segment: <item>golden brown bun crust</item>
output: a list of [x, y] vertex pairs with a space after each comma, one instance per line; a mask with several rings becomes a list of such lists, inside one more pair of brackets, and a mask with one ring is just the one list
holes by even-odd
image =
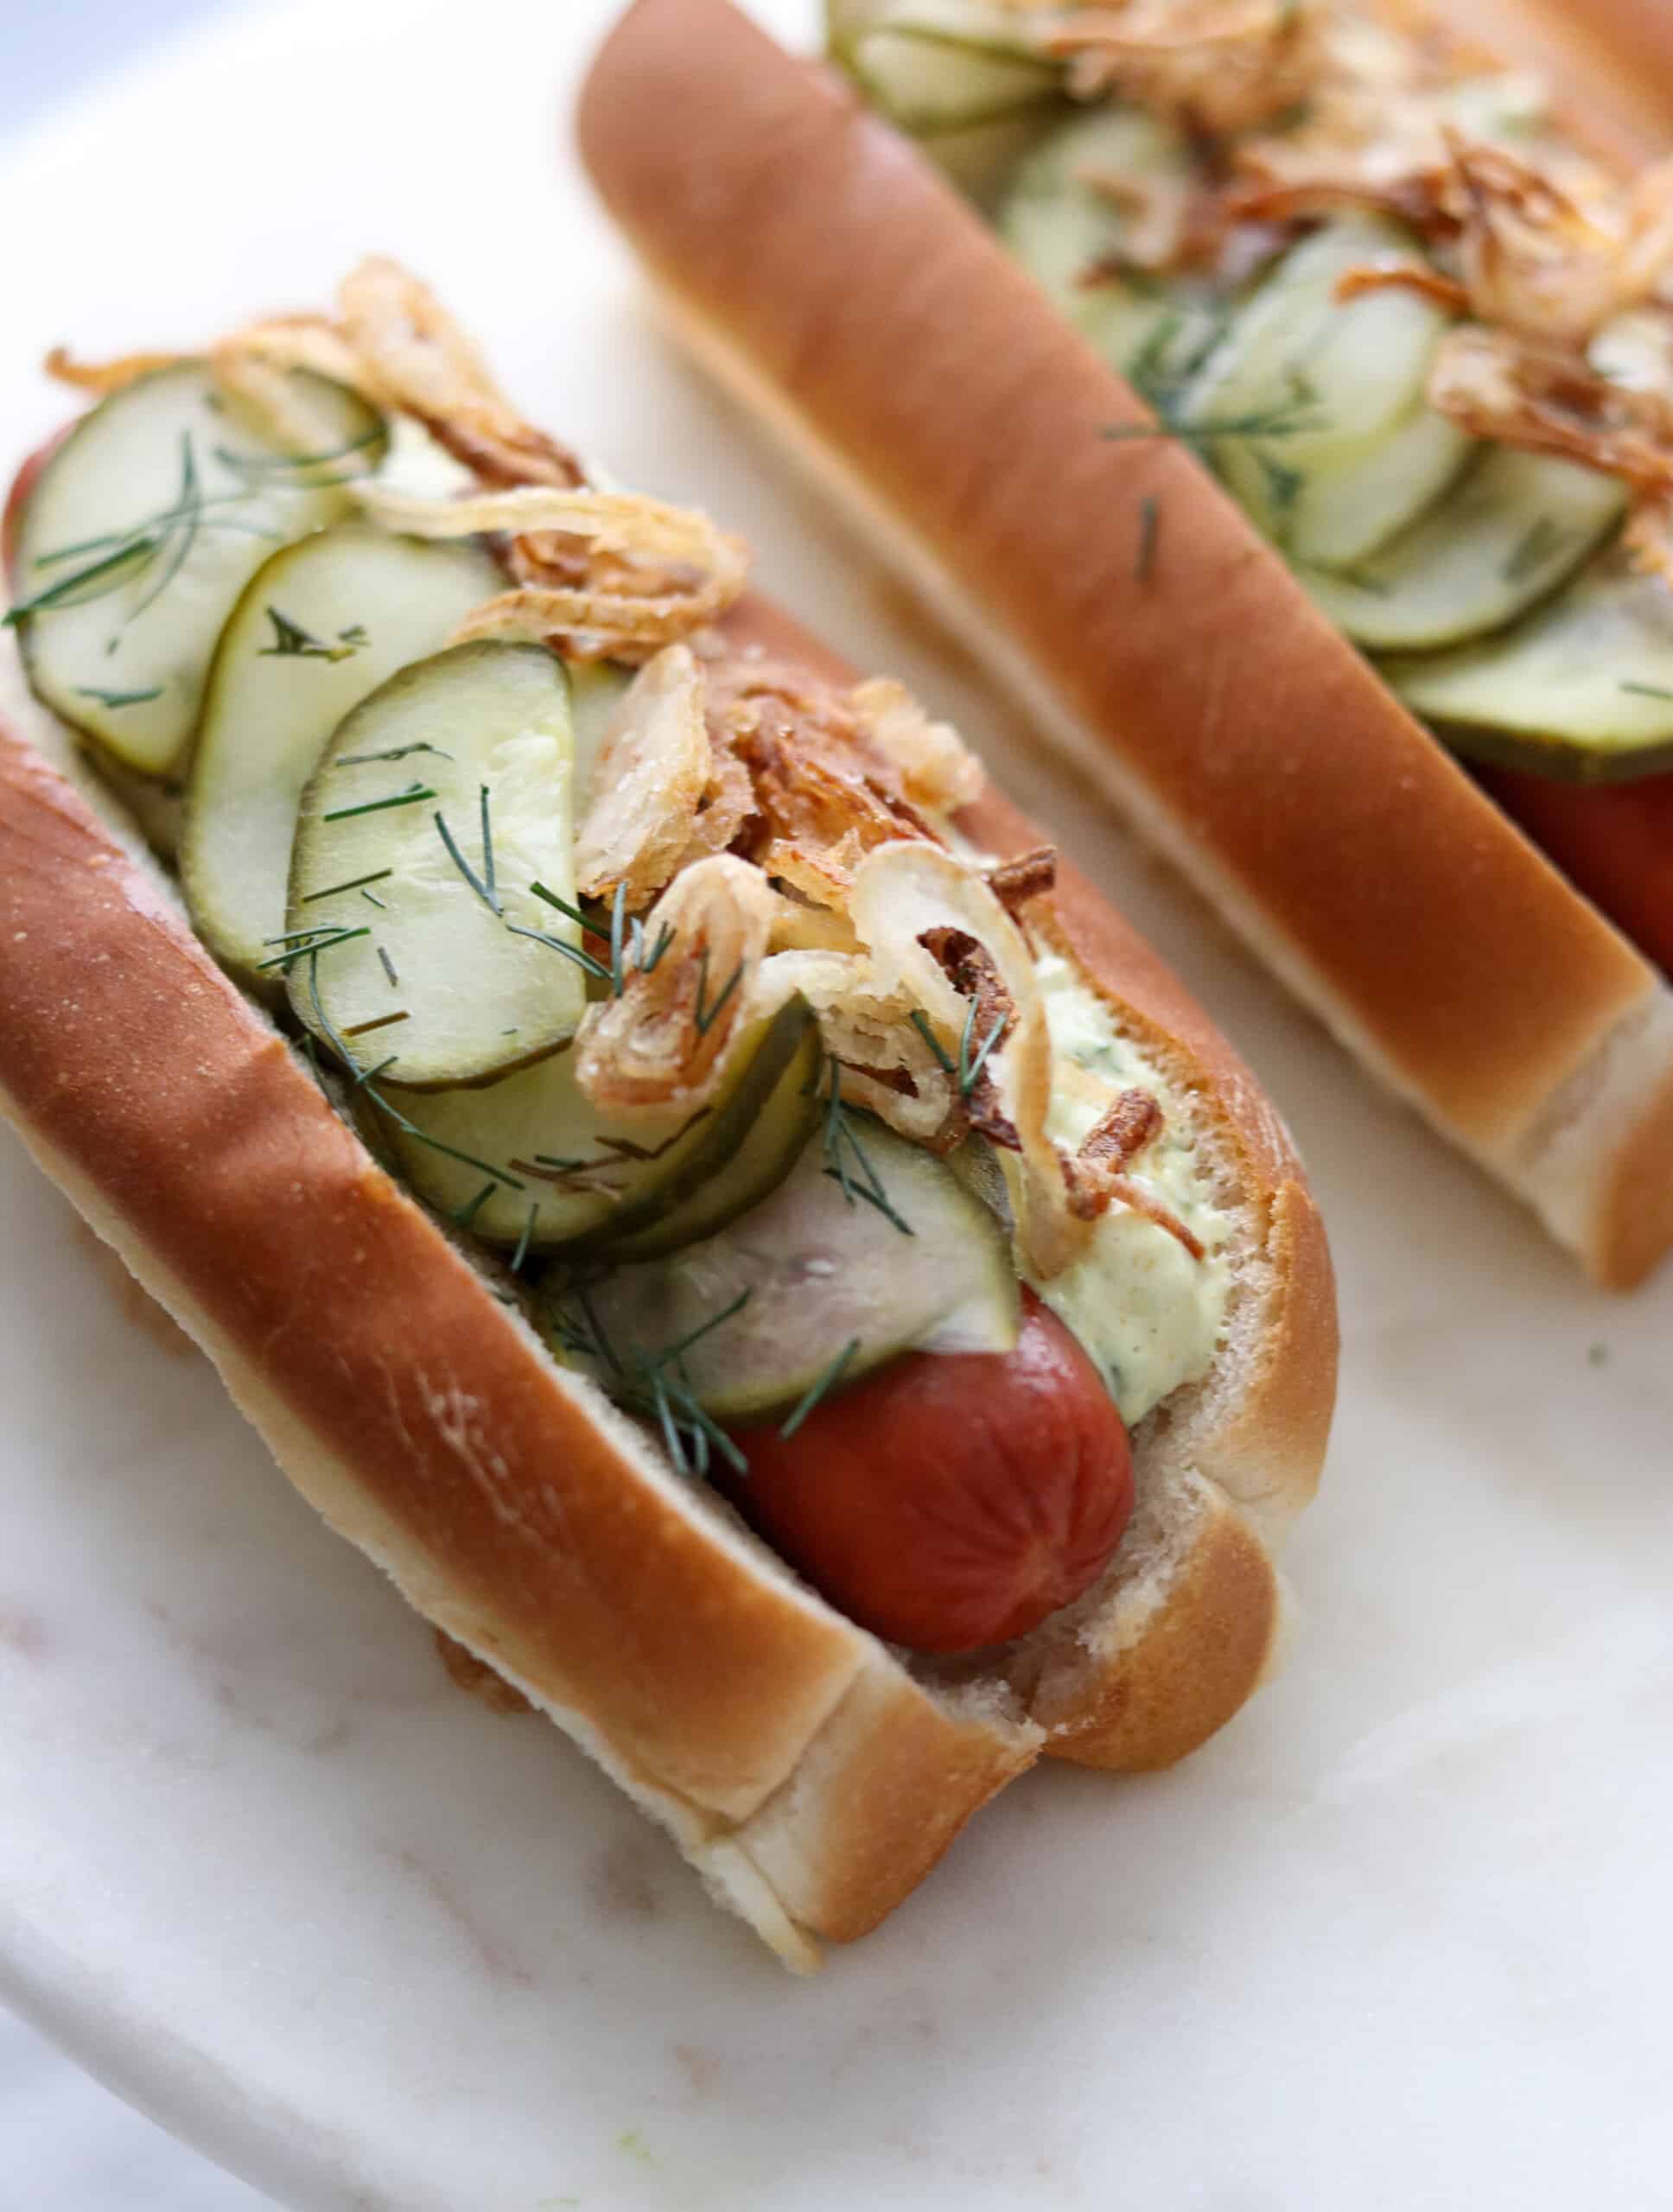
[[1218, 1711], [1222, 1724], [1246, 1701], [1267, 1670], [1280, 1627], [1282, 1604], [1266, 1549], [1250, 1528], [1214, 1491], [1205, 1491], [1200, 1530], [1184, 1574], [1175, 1582], [1139, 1647], [1101, 1676], [1101, 1694], [1059, 1717], [1045, 1700], [1036, 1704], [1035, 1717], [1053, 1731], [1048, 1748], [1053, 1755], [1082, 1764], [1133, 1771], [1166, 1768], [1201, 1741], [1204, 1714]]
[[[1177, 1084], [1217, 1103], [1225, 1149], [1236, 1155], [1242, 1200], [1256, 1218], [1271, 1279], [1250, 1370], [1227, 1410], [1212, 1408], [1189, 1438], [1192, 1461], [1210, 1484], [1186, 1568], [1141, 1632], [1091, 1669], [1071, 1669], [1072, 1688], [1053, 1692], [1057, 1675], [1048, 1669], [1029, 1711], [1052, 1732], [1046, 1751], [1111, 1768], [1165, 1766], [1194, 1751], [1241, 1707], [1267, 1665], [1280, 1611], [1279, 1586], [1268, 1543], [1314, 1496], [1326, 1450], [1334, 1403], [1339, 1343], [1334, 1281], [1324, 1230], [1289, 1138], [1252, 1073], [1146, 941], [1076, 870], [1063, 868], [1056, 893], [1030, 909], [1029, 925], [1074, 960]], [[841, 683], [854, 681], [854, 671], [770, 601], [748, 596], [724, 626], [734, 640], [791, 659]], [[1006, 858], [1038, 846], [1041, 830], [990, 787], [959, 823], [979, 847]]]
[[[1021, 646], [1219, 875], [1229, 897], [1322, 978], [1347, 1027], [1371, 1037], [1396, 1078], [1473, 1145], [1501, 1145], [1656, 988], [1651, 970], [1503, 818], [1319, 613], [1205, 470], [1176, 446], [1102, 436], [1111, 423], [1142, 419], [1137, 404], [926, 163], [826, 74], [789, 57], [723, 0], [638, 0], [600, 54], [580, 110], [582, 148], [607, 203], [673, 296], [756, 364], [816, 437], [856, 464], [882, 501]], [[1160, 514], [1152, 577], [1134, 576], [1142, 500]]]
[[710, 1808], [745, 1812], [775, 1787], [848, 1688], [860, 1662], [854, 1631], [823, 1608], [740, 1577], [698, 1517], [671, 1515], [440, 1233], [374, 1165], [270, 1029], [239, 996], [145, 878], [54, 770], [0, 728], [0, 1086], [31, 1140], [77, 1170], [228, 1341], [257, 1360], [296, 1416], [499, 1629], [514, 1671], [561, 1700], [571, 1696], [645, 1772]]

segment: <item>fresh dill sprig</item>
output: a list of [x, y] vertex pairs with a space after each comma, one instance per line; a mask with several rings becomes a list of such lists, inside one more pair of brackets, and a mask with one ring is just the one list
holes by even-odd
[[395, 1065], [399, 1056], [392, 1054], [370, 1069], [363, 1068], [343, 1033], [339, 1032], [324, 1010], [319, 988], [318, 953], [325, 948], [309, 948], [308, 988], [315, 1027], [351, 1075], [353, 1090], [363, 1091], [385, 1117], [416, 1141], [437, 1153], [477, 1170], [493, 1182], [520, 1192], [526, 1187], [518, 1178], [493, 1164], [431, 1135], [391, 1105], [385, 1093], [373, 1088], [377, 1077]]
[[392, 988], [398, 988], [399, 978], [391, 958], [386, 948], [381, 945], [377, 948], [378, 959]]
[[672, 926], [665, 921], [660, 926], [656, 944], [647, 951], [646, 931], [641, 918], [633, 917], [630, 925], [630, 941], [634, 966], [639, 973], [648, 976], [652, 973], [673, 942], [677, 933]]
[[[242, 454], [221, 445], [213, 448], [213, 459], [232, 473], [254, 477], [293, 474], [312, 469], [328, 467], [337, 461], [350, 458], [379, 443], [385, 435], [382, 424], [378, 423], [342, 446], [312, 454], [295, 456]], [[340, 477], [333, 481], [350, 480]]]
[[181, 483], [171, 504], [132, 524], [54, 549], [33, 557], [30, 567], [44, 570], [77, 561], [84, 564], [10, 608], [0, 620], [2, 628], [70, 604], [81, 604], [109, 595], [128, 581], [138, 581], [166, 551], [168, 558], [156, 582], [129, 615], [130, 620], [146, 611], [175, 579], [202, 531], [218, 530], [273, 541], [281, 534], [222, 512], [248, 500], [253, 488], [249, 483], [231, 493], [209, 496], [204, 490], [191, 430], [181, 431]]
[[257, 963], [258, 971], [272, 968], [286, 970], [295, 963], [305, 957], [318, 955], [321, 951], [333, 950], [342, 944], [371, 934], [371, 925], [362, 925], [352, 928], [344, 927], [331, 932], [321, 931], [295, 933], [308, 939]]
[[778, 1433], [782, 1440], [789, 1441], [819, 1403], [836, 1389], [843, 1376], [860, 1350], [862, 1339], [856, 1338], [851, 1339], [816, 1379], [780, 1427]]
[[875, 1166], [854, 1125], [853, 1111], [841, 1100], [840, 1063], [833, 1058], [830, 1062], [830, 1079], [823, 1128], [823, 1141], [827, 1164], [824, 1173], [838, 1183], [849, 1205], [861, 1199], [874, 1206], [901, 1233], [911, 1236], [916, 1233], [892, 1205]]
[[347, 631], [339, 633], [339, 643], [328, 644], [315, 636], [270, 603], [264, 610], [274, 630], [274, 643], [258, 650], [258, 657], [270, 657], [318, 659], [334, 664], [347, 659], [369, 642], [363, 626], [354, 626], [356, 635], [352, 638]]
[[537, 1224], [539, 1208], [538, 1199], [531, 1202], [525, 1221], [511, 1264], [512, 1274], [520, 1274], [532, 1242]]
[[387, 868], [303, 895], [299, 903], [310, 903], [366, 887], [382, 880], [393, 874], [392, 868]]
[[705, 945], [699, 953], [697, 989], [693, 1013], [694, 1024], [699, 1037], [705, 1037], [741, 982], [745, 963], [741, 957], [727, 982], [711, 1004], [706, 1003], [709, 967], [709, 948]]
[[148, 689], [128, 690], [112, 690], [90, 687], [77, 687], [75, 696], [94, 701], [111, 711], [156, 700], [162, 696], [164, 687], [158, 685]]
[[1205, 417], [1193, 423], [1164, 417], [1157, 422], [1105, 426], [1098, 435], [1109, 442], [1173, 442], [1194, 446], [1224, 442], [1278, 439], [1317, 434], [1329, 428], [1327, 418], [1313, 411], [1316, 403], [1291, 397], [1264, 409], [1223, 417]]
[[455, 757], [427, 741], [418, 741], [383, 750], [349, 756], [341, 756], [330, 764], [334, 768], [399, 760], [417, 753], [427, 753], [452, 761]]
[[1568, 535], [1549, 515], [1542, 515], [1528, 528], [1502, 569], [1504, 581], [1513, 584], [1523, 582], [1540, 569], [1566, 542]]
[[962, 1096], [969, 1098], [980, 1077], [988, 1059], [1008, 1026], [1010, 1015], [1002, 1010], [983, 1044], [972, 1052], [978, 1001], [973, 997], [968, 1002], [957, 1061], [947, 1052], [936, 1035], [926, 1013], [914, 1008], [908, 1018], [930, 1048], [945, 1074], [956, 1081]]
[[474, 894], [499, 919], [505, 917], [493, 882], [492, 844], [486, 842], [488, 836], [486, 786], [483, 791], [484, 874], [480, 876], [465, 858], [439, 809], [431, 817], [451, 861]]
[[455, 1211], [448, 1217], [455, 1226], [462, 1230], [468, 1230], [486, 1203], [492, 1198], [496, 1185], [491, 1181], [484, 1184], [465, 1205]]
[[1161, 519], [1161, 510], [1158, 499], [1153, 495], [1147, 495], [1140, 501], [1140, 518], [1135, 575], [1140, 583], [1148, 582], [1154, 573]]
[[1619, 687], [1624, 693], [1667, 702], [1673, 702], [1673, 690], [1632, 680], [1623, 680]]
[[435, 789], [416, 783], [404, 791], [378, 799], [327, 811], [320, 818], [324, 822], [330, 823], [417, 803], [437, 797]]
[[508, 922], [505, 925], [512, 934], [528, 938], [559, 953], [595, 979], [609, 983], [614, 982], [609, 969], [585, 950], [584, 946], [577, 946], [549, 932]]

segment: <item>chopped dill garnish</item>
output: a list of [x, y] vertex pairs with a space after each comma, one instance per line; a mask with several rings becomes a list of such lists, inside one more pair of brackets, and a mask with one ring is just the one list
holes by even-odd
[[427, 753], [452, 761], [455, 757], [426, 741], [417, 741], [384, 750], [349, 756], [341, 756], [330, 765], [335, 768], [398, 760], [417, 753]]
[[274, 643], [258, 650], [258, 656], [318, 659], [334, 664], [348, 659], [368, 641], [364, 629], [355, 625], [358, 635], [351, 640], [348, 632], [340, 633], [340, 642], [332, 645], [319, 639], [270, 603], [264, 610], [274, 630]]
[[378, 959], [391, 986], [398, 988], [399, 978], [391, 958], [386, 948], [380, 944], [377, 949]]
[[148, 689], [128, 690], [111, 690], [92, 687], [77, 687], [75, 696], [95, 701], [111, 711], [154, 701], [163, 696], [163, 686], [158, 685]]
[[709, 948], [704, 946], [699, 955], [697, 991], [693, 1014], [694, 1023], [699, 1037], [706, 1036], [741, 982], [745, 964], [741, 958], [711, 1005], [707, 1003]]
[[1540, 569], [1566, 542], [1568, 536], [1548, 515], [1542, 515], [1529, 527], [1503, 568], [1503, 578], [1509, 583], [1521, 583]]
[[498, 1184], [520, 1192], [525, 1187], [515, 1176], [487, 1161], [430, 1135], [391, 1104], [385, 1094], [372, 1088], [376, 1077], [395, 1064], [399, 1055], [391, 1055], [370, 1069], [363, 1069], [342, 1033], [339, 1032], [325, 1013], [318, 986], [318, 948], [304, 948], [309, 953], [308, 988], [315, 1026], [353, 1077], [352, 1089], [364, 1091], [383, 1116], [410, 1137], [430, 1149], [474, 1168]]
[[347, 1037], [359, 1037], [407, 1020], [411, 1017], [407, 1010], [401, 1010], [350, 1027], [342, 1033]]
[[779, 1437], [786, 1441], [792, 1438], [814, 1409], [837, 1385], [847, 1369], [861, 1348], [861, 1338], [851, 1339], [809, 1388], [779, 1430]]
[[438, 796], [434, 790], [421, 784], [415, 784], [404, 791], [376, 800], [327, 811], [321, 817], [322, 821], [329, 823], [413, 804]]
[[1161, 517], [1160, 505], [1155, 495], [1147, 495], [1141, 500], [1138, 540], [1135, 564], [1135, 579], [1141, 582], [1148, 582], [1154, 573]]
[[272, 968], [285, 969], [304, 956], [316, 958], [320, 952], [335, 949], [343, 943], [371, 935], [370, 925], [341, 929], [331, 933], [318, 931], [296, 933], [306, 940], [256, 964], [258, 970]]
[[455, 1225], [464, 1230], [469, 1229], [483, 1206], [493, 1195], [495, 1186], [492, 1181], [483, 1185], [472, 1199], [448, 1217]]
[[492, 851], [488, 825], [487, 787], [482, 788], [482, 823], [484, 841], [484, 874], [480, 876], [466, 860], [439, 809], [433, 814], [433, 821], [451, 861], [473, 892], [496, 918], [503, 918], [503, 909], [494, 888]]
[[827, 1163], [824, 1173], [837, 1181], [849, 1205], [861, 1198], [873, 1206], [900, 1232], [910, 1236], [916, 1233], [894, 1207], [854, 1125], [854, 1110], [845, 1106], [840, 1094], [840, 1062], [831, 1058], [830, 1087], [822, 1136]]
[[513, 1274], [520, 1274], [532, 1242], [539, 1210], [538, 1200], [531, 1201], [525, 1222], [510, 1266]]
[[936, 1035], [925, 1012], [914, 1008], [908, 1018], [930, 1048], [945, 1074], [956, 1080], [962, 1096], [968, 1097], [974, 1089], [989, 1056], [1008, 1027], [1009, 1014], [1001, 1012], [984, 1041], [972, 1055], [977, 1003], [975, 998], [969, 1000], [957, 1062], [946, 1051]]
[[387, 868], [303, 895], [299, 903], [310, 903], [362, 887], [384, 880], [392, 874], [393, 869]]
[[1635, 681], [1623, 680], [1619, 687], [1624, 693], [1663, 701], [1673, 702], [1673, 690]]

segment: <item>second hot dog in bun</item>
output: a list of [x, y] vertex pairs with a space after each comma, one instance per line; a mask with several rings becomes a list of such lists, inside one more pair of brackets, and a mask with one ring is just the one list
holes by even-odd
[[639, 0], [605, 48], [582, 104], [581, 142], [595, 178], [697, 351], [849, 505], [957, 632], [1374, 1071], [1510, 1185], [1604, 1282], [1639, 1281], [1673, 1243], [1673, 1000], [1653, 961], [1668, 957], [1627, 802], [1581, 798], [1549, 851], [1574, 869], [1581, 896], [1510, 822], [1551, 815], [1488, 773], [1486, 791], [1413, 716], [1414, 706], [1473, 758], [1595, 777], [1659, 769], [1673, 734], [1667, 584], [1628, 565], [1653, 560], [1669, 473], [1661, 282], [1664, 175], [1624, 178], [1617, 163], [1641, 136], [1648, 95], [1593, 114], [1585, 149], [1539, 106], [1537, 89], [1415, 6], [1141, 0], [1120, 10], [943, 0], [855, 0], [831, 18], [846, 82], [786, 55], [723, 0]]

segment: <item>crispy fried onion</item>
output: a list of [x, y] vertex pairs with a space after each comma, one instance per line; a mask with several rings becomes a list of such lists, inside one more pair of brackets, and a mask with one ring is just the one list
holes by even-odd
[[776, 899], [760, 872], [733, 856], [717, 855], [697, 861], [676, 878], [646, 918], [646, 940], [653, 947], [666, 938], [666, 949], [648, 969], [629, 965], [621, 995], [595, 1002], [585, 1015], [576, 1044], [578, 1086], [601, 1111], [623, 1117], [663, 1118], [695, 1112], [709, 1103], [720, 1085], [733, 1046], [783, 997], [775, 988], [764, 990], [762, 975]]
[[876, 678], [858, 685], [849, 695], [848, 702], [864, 741], [888, 760], [898, 775], [902, 793], [912, 804], [932, 814], [950, 814], [979, 799], [985, 784], [983, 770], [950, 724], [932, 720], [903, 685], [890, 678]]
[[147, 376], [177, 365], [182, 357], [168, 352], [140, 352], [100, 362], [79, 360], [67, 347], [60, 346], [50, 349], [42, 364], [45, 373], [54, 380], [82, 391], [102, 397], [121, 390]]
[[1075, 97], [1094, 99], [1113, 92], [1206, 135], [1221, 136], [1250, 130], [1294, 107], [1317, 79], [1322, 11], [1314, 0], [1124, 0], [1123, 4], [1089, 8], [1041, 25], [1037, 35], [1044, 51], [1069, 61], [1069, 88]]
[[1602, 175], [1574, 180], [1571, 189], [1504, 147], [1466, 144], [1454, 138], [1449, 181], [1459, 225], [1459, 269], [1474, 313], [1484, 321], [1553, 344], [1581, 344], [1618, 311], [1655, 294], [1673, 257], [1673, 162], [1647, 170], [1624, 196], [1609, 190]]
[[527, 587], [498, 595], [471, 616], [455, 634], [455, 642], [480, 638], [518, 639], [558, 645], [569, 658], [647, 659], [667, 645], [682, 641], [722, 613], [743, 588], [748, 559], [744, 548], [702, 514], [637, 495], [535, 486], [488, 492], [455, 499], [422, 499], [372, 483], [362, 489], [362, 503], [375, 519], [394, 531], [436, 538], [507, 531], [518, 547], [550, 539], [570, 543], [576, 553], [576, 583]]
[[1071, 1207], [1080, 1219], [1097, 1220], [1116, 1204], [1140, 1214], [1175, 1238], [1195, 1261], [1204, 1258], [1205, 1246], [1183, 1221], [1124, 1173], [1161, 1130], [1163, 1112], [1151, 1094], [1135, 1088], [1116, 1096], [1065, 1165]]
[[766, 963], [763, 988], [772, 1001], [795, 992], [816, 1012], [826, 1055], [839, 1069], [840, 1095], [846, 1103], [871, 1111], [900, 1135], [937, 1151], [950, 1150], [964, 1139], [969, 1125], [957, 1084], [919, 1028], [913, 1023], [913, 1002], [907, 992], [882, 980], [863, 950], [843, 953], [808, 950], [777, 953]]
[[[581, 463], [569, 449], [525, 422], [494, 382], [480, 352], [427, 286], [393, 261], [376, 257], [359, 264], [340, 287], [338, 315], [275, 315], [234, 330], [210, 349], [216, 379], [298, 452], [326, 450], [317, 400], [293, 372], [302, 370], [354, 390], [373, 405], [414, 418], [487, 489], [487, 498], [401, 502], [372, 481], [356, 483], [368, 510], [390, 526], [436, 537], [500, 531], [511, 537], [506, 558], [520, 588], [491, 601], [461, 634], [548, 641], [570, 658], [642, 661], [713, 623], [741, 593], [748, 565], [745, 548], [702, 516], [648, 499], [592, 492]], [[104, 364], [76, 362], [60, 347], [48, 360], [51, 372], [86, 391], [105, 393], [184, 356], [145, 353]]]
[[711, 733], [745, 764], [752, 785], [756, 818], [747, 850], [759, 867], [812, 906], [843, 909], [856, 868], [867, 853], [899, 839], [935, 836], [930, 820], [908, 796], [908, 785], [940, 797], [954, 796], [980, 775], [951, 732], [929, 721], [894, 685], [867, 686], [848, 695], [792, 666], [741, 655], [709, 664]]
[[1007, 1175], [1023, 1265], [1042, 1281], [1060, 1274], [1085, 1244], [1091, 1225], [1073, 1211], [1062, 1157], [1046, 1131], [1053, 1077], [1052, 1046], [1033, 961], [1021, 932], [986, 884], [955, 856], [928, 842], [886, 845], [867, 856], [855, 872], [849, 911], [869, 954], [874, 986], [885, 995], [900, 995], [922, 1013], [937, 1041], [938, 1054], [964, 1078], [983, 1044], [989, 1047], [964, 1103], [972, 1124], [989, 1138]]
[[1449, 332], [1440, 349], [1427, 386], [1430, 404], [1473, 435], [1533, 452], [1567, 459], [1619, 479], [1637, 494], [1665, 499], [1673, 490], [1673, 402], [1657, 391], [1633, 389], [1595, 374], [1576, 354], [1475, 325]]
[[355, 267], [339, 289], [341, 333], [358, 367], [360, 387], [385, 408], [411, 416], [484, 484], [506, 486], [537, 483], [576, 488], [586, 484], [585, 473], [574, 454], [524, 420], [499, 389], [480, 352], [428, 286], [392, 259], [372, 256]]
[[616, 707], [607, 727], [576, 829], [576, 886], [585, 896], [607, 898], [624, 884], [629, 908], [639, 912], [672, 879], [690, 846], [711, 772], [711, 751], [705, 717], [703, 672], [687, 647], [667, 646], [641, 669]]

